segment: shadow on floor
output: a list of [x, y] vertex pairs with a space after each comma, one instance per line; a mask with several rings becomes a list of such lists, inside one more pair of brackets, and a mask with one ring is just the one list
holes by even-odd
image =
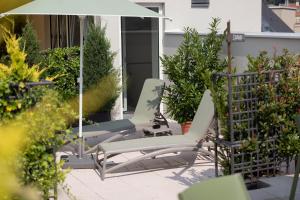
[[[124, 176], [136, 174], [156, 171], [170, 169], [181, 168], [185, 167], [181, 172], [177, 173], [174, 172], [174, 177], [165, 177], [167, 178], [181, 182], [183, 184], [190, 185], [200, 178], [196, 178], [203, 175], [196, 176], [196, 170], [190, 169], [192, 167], [201, 166], [212, 167], [213, 169], [207, 172], [206, 177], [211, 177], [214, 171], [213, 164], [209, 158], [204, 160], [202, 156], [200, 157], [198, 153], [194, 152], [181, 152], [183, 153], [169, 154], [157, 157], [154, 159], [147, 159], [127, 166], [110, 173], [107, 178], [119, 177]], [[188, 170], [189, 176], [193, 176], [193, 171], [195, 176], [195, 180], [185, 177], [180, 177]], [[107, 167], [111, 167], [116, 165], [119, 163], [113, 162]], [[212, 173], [209, 176], [208, 173]], [[187, 179], [184, 181], [183, 179]], [[201, 160], [198, 159], [201, 158]]]

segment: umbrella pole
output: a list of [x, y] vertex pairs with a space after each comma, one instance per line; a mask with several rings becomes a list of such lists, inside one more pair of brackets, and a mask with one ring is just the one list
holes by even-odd
[[84, 22], [85, 16], [79, 16], [80, 22], [80, 74], [78, 82], [79, 82], [79, 118], [78, 147], [78, 155], [62, 155], [61, 158], [64, 162], [63, 168], [68, 169], [66, 168], [79, 169], [94, 169], [95, 167], [95, 163], [94, 158], [90, 155], [84, 153], [84, 142], [82, 125], [83, 111], [83, 40], [84, 26]]
[[80, 68], [79, 87], [79, 132], [78, 134], [79, 138], [79, 142], [78, 155], [80, 159], [82, 158], [84, 149], [84, 143], [82, 129], [83, 108], [83, 40], [84, 26], [84, 22], [85, 16], [79, 16], [80, 22]]

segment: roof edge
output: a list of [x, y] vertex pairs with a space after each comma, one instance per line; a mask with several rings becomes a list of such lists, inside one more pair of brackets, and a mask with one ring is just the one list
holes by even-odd
[[[294, 33], [276, 32], [239, 32], [231, 32], [234, 34], [244, 34], [246, 38], [271, 38], [288, 39], [300, 39], [300, 33]], [[183, 35], [184, 33], [184, 31], [180, 30], [166, 30], [165, 33], [167, 35]], [[199, 34], [204, 36], [208, 34], [208, 32], [200, 32]], [[221, 32], [218, 34], [222, 34]]]

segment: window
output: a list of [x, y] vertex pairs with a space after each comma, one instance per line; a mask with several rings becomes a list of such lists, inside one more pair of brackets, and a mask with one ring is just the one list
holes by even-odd
[[192, 8], [207, 7], [209, 6], [209, 0], [192, 0], [191, 5]]

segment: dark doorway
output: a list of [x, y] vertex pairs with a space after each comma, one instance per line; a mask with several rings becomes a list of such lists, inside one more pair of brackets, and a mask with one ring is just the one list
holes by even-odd
[[[143, 86], [144, 81], [148, 78], [159, 78], [159, 20], [154, 18], [146, 18], [126, 17], [121, 18], [122, 26], [122, 44], [123, 66], [123, 75], [125, 83], [123, 99], [124, 111], [133, 111], [136, 107], [139, 96]], [[154, 7], [148, 9], [158, 12], [159, 8]]]

